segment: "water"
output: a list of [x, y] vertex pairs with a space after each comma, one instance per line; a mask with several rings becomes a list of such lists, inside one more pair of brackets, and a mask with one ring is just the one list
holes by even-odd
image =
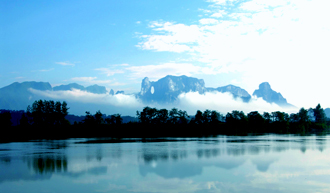
[[23, 192], [71, 192], [207, 192], [299, 192], [330, 192], [330, 136], [263, 135], [265, 136], [241, 137], [234, 137], [222, 136], [211, 138], [192, 138], [185, 140], [178, 138], [168, 142], [153, 142], [143, 143], [139, 142], [86, 144], [77, 142], [86, 141], [83, 139], [74, 139], [58, 141], [45, 141], [10, 143], [0, 144], [0, 193]]

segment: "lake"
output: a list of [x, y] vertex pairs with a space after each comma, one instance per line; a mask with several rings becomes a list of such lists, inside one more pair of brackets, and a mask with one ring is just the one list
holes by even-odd
[[128, 140], [124, 143], [82, 143], [88, 139], [77, 139], [27, 142], [4, 143], [0, 144], [0, 193], [22, 192], [26, 193], [51, 192], [178, 192], [267, 192], [330, 192], [330, 135], [315, 135], [307, 136], [285, 135], [263, 135], [261, 136], [222, 136], [207, 138], [169, 138], [152, 142], [136, 142]]

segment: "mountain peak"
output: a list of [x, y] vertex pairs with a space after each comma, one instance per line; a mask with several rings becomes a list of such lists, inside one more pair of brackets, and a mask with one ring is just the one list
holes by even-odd
[[259, 85], [259, 90], [272, 90], [270, 84], [268, 82], [264, 82]]
[[181, 93], [186, 93], [191, 91], [194, 92], [198, 92], [201, 94], [205, 92], [205, 85], [204, 80], [191, 77], [183, 76], [176, 76], [168, 75], [158, 80], [154, 82], [155, 81], [150, 82], [148, 78], [144, 78], [141, 84], [141, 91], [139, 96], [143, 101], [148, 102], [158, 102], [163, 103], [174, 102]]
[[270, 103], [274, 103], [280, 106], [292, 106], [291, 104], [287, 103], [287, 100], [281, 95], [282, 94], [277, 92], [273, 90], [272, 90], [270, 85], [268, 82], [264, 82], [259, 85], [259, 89], [254, 91], [253, 95], [259, 98], [259, 97], [266, 101], [266, 102]]

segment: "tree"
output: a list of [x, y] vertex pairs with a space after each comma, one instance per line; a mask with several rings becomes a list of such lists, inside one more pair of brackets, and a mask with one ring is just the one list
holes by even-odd
[[141, 123], [145, 124], [149, 124], [154, 123], [154, 119], [156, 118], [157, 113], [157, 109], [155, 108], [145, 107], [142, 112], [137, 111], [137, 115], [139, 120], [140, 120]]
[[218, 124], [219, 123], [221, 118], [221, 114], [220, 113], [216, 111], [212, 111], [211, 113], [210, 120], [211, 124]]
[[30, 104], [27, 108], [27, 115], [31, 117], [32, 117], [32, 121], [33, 125], [40, 126], [61, 125], [66, 125], [70, 123], [65, 119], [65, 117], [68, 113], [68, 109], [67, 104], [64, 100], [62, 104], [58, 100], [56, 103], [52, 100], [48, 101], [44, 100], [45, 101], [39, 100], [38, 101], [34, 101], [31, 108]]
[[187, 124], [188, 123], [188, 119], [189, 117], [186, 111], [179, 110], [178, 113], [179, 118], [178, 122], [181, 124]]
[[194, 123], [197, 124], [202, 124], [204, 121], [203, 117], [203, 113], [199, 110], [197, 110], [194, 120]]
[[168, 114], [169, 114], [167, 109], [161, 109], [157, 111], [156, 112], [156, 118], [155, 116], [156, 121], [154, 121], [158, 124], [163, 124], [167, 123], [167, 122], [169, 118]]
[[203, 112], [203, 113], [202, 117], [203, 123], [207, 123], [205, 124], [210, 123], [211, 119], [211, 111], [207, 109]]
[[177, 124], [179, 121], [179, 116], [180, 118], [179, 113], [179, 112], [177, 108], [172, 108], [169, 112], [169, 122], [172, 124]]
[[0, 115], [0, 124], [5, 127], [10, 127], [12, 124], [11, 120], [12, 116], [11, 118], [11, 113], [8, 111], [2, 112], [1, 110]]
[[170, 109], [169, 116], [169, 122], [172, 124], [187, 124], [188, 122], [188, 120], [189, 116], [188, 116], [186, 111], [179, 110], [175, 108], [174, 107], [171, 111]]
[[272, 112], [271, 115], [273, 119], [273, 123], [272, 125], [275, 132], [285, 133], [289, 132], [290, 127], [289, 126], [289, 116], [288, 114], [284, 112], [276, 111], [277, 112]]
[[84, 112], [86, 113], [85, 118], [83, 121], [84, 124], [89, 126], [94, 125], [96, 121], [95, 120], [94, 116], [89, 113], [91, 112], [88, 111]]
[[29, 122], [29, 121], [25, 113], [23, 113], [21, 118], [20, 121], [20, 126], [26, 127], [30, 125]]
[[251, 112], [247, 115], [249, 127], [250, 129], [251, 130], [255, 132], [264, 132], [264, 125], [265, 121], [264, 118], [260, 115], [258, 111], [254, 111], [252, 112]]
[[326, 121], [326, 116], [324, 111], [320, 104], [318, 104], [313, 110], [312, 108], [313, 115], [314, 113], [315, 123], [324, 124]]
[[122, 119], [120, 114], [113, 114], [115, 115], [111, 115], [110, 118], [106, 118], [105, 120], [107, 123], [108, 124], [115, 124], [117, 125], [122, 124], [122, 120], [124, 119]]
[[104, 120], [102, 116], [104, 115], [99, 111], [101, 110], [97, 111], [95, 115], [94, 114], [95, 120], [95, 124], [99, 125], [102, 124], [103, 124]]

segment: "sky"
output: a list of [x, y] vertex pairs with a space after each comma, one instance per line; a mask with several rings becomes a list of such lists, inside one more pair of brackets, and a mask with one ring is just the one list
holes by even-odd
[[314, 107], [319, 103], [325, 108], [330, 106], [329, 75], [330, 69], [330, 22], [329, 1], [325, 0], [191, 0], [176, 1], [172, 0], [130, 0], [120, 1], [110, 0], [76, 1], [0, 0], [0, 88], [15, 82], [32, 81], [48, 82], [53, 86], [74, 82], [86, 86], [97, 84], [116, 91], [123, 90], [127, 93], [135, 93], [140, 91], [142, 78], [149, 77], [150, 81], [155, 81], [167, 75], [185, 75], [205, 80], [206, 87], [218, 87], [232, 84], [247, 90], [251, 95], [261, 82], [269, 82], [273, 90], [279, 92], [294, 106], [307, 108]]

